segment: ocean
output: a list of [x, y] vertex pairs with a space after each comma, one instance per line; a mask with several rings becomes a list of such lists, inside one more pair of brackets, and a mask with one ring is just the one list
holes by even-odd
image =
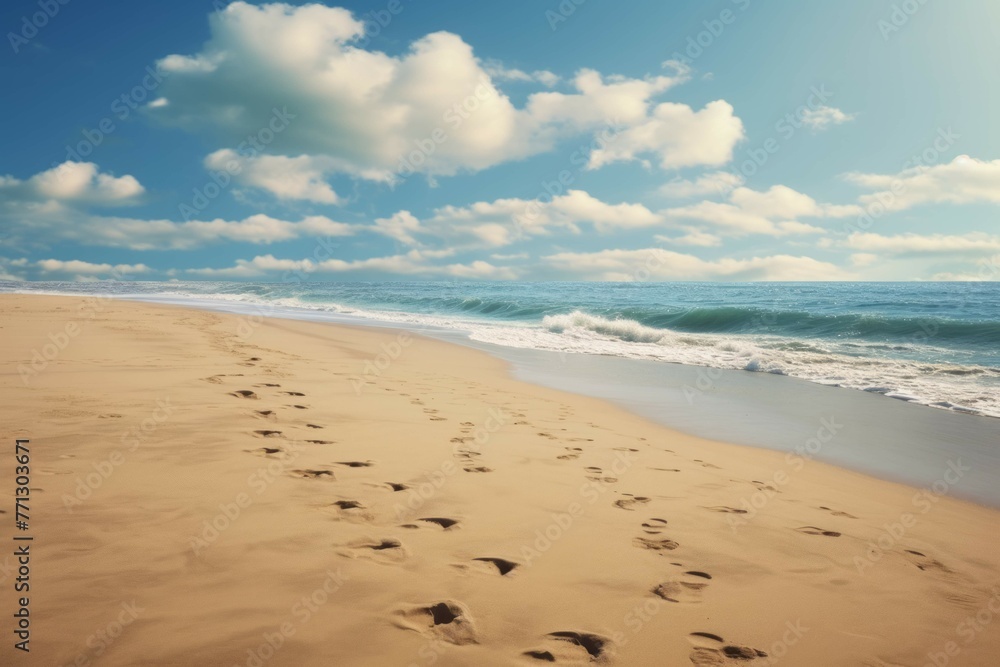
[[338, 321], [397, 323], [405, 328], [427, 328], [453, 332], [478, 342], [506, 347], [623, 358], [793, 377], [819, 384], [881, 394], [898, 400], [959, 412], [1000, 418], [1000, 283], [592, 283], [428, 282], [328, 283], [141, 282], [121, 281], [73, 283], [0, 283], [0, 291], [103, 295], [175, 302], [227, 303], [263, 315], [335, 315]]

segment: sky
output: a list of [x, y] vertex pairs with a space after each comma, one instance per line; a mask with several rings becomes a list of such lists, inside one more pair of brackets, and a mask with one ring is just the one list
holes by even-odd
[[435, 0], [378, 0], [327, 5], [189, 1], [7, 0], [0, 11], [0, 88], [0, 280], [662, 280], [666, 281], [995, 280], [1000, 274], [1000, 76], [999, 4], [993, 0], [846, 0], [834, 3], [750, 0], [510, 0], [499, 4]]

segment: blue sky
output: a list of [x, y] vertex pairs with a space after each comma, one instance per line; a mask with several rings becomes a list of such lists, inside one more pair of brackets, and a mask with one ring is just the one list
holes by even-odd
[[5, 34], [0, 72], [6, 103], [0, 109], [0, 278], [38, 280], [140, 279], [287, 280], [472, 279], [505, 280], [907, 280], [995, 279], [1000, 270], [1000, 129], [1000, 80], [994, 75], [1000, 52], [993, 28], [1000, 20], [1000, 5], [990, 0], [805, 3], [736, 0], [612, 3], [599, 0], [487, 3], [403, 0], [306, 5], [38, 1], [5, 3], [0, 18]]

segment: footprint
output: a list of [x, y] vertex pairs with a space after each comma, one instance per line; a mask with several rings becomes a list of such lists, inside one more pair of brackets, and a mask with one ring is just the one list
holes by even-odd
[[706, 573], [698, 571], [690, 571], [678, 578], [664, 582], [656, 586], [652, 591], [657, 596], [670, 602], [679, 603], [700, 603], [702, 592], [708, 585], [706, 581], [713, 578]]
[[260, 437], [278, 437], [282, 436], [282, 432], [275, 430], [257, 430], [253, 432]]
[[332, 471], [324, 469], [295, 469], [290, 472], [295, 476], [307, 479], [314, 479], [328, 477], [331, 479], [336, 479]]
[[678, 548], [679, 544], [675, 541], [670, 539], [655, 539], [639, 537], [633, 539], [634, 546], [645, 549], [655, 551], [671, 551]]
[[253, 450], [247, 450], [253, 453], [264, 456], [266, 456], [284, 452], [281, 448], [271, 447], [263, 447]]
[[334, 444], [333, 441], [321, 440], [310, 439], [305, 441], [306, 442], [310, 444], [316, 444], [321, 445], [330, 444]]
[[291, 406], [297, 409], [309, 409], [305, 406], [301, 405], [295, 405]]
[[842, 536], [840, 532], [825, 530], [824, 529], [812, 526], [806, 526], [795, 529], [796, 531], [812, 535], [819, 535], [831, 537], [837, 537]]
[[303, 397], [306, 395], [305, 394], [300, 392], [292, 391], [286, 391], [284, 392], [280, 392], [282, 393], [290, 396]]
[[346, 544], [337, 552], [341, 555], [350, 558], [366, 558], [378, 561], [394, 563], [403, 561], [409, 556], [409, 552], [399, 540], [392, 538], [375, 539], [367, 538]]
[[[694, 647], [689, 657], [692, 663], [697, 667], [727, 667], [731, 665], [751, 665], [759, 659], [767, 658], [768, 656], [766, 652], [754, 648], [727, 643], [722, 637], [711, 633], [703, 632], [696, 632], [689, 635], [688, 639]], [[764, 661], [756, 664], [764, 664]]]
[[952, 573], [952, 570], [937, 560], [927, 556], [921, 552], [913, 550], [904, 550], [904, 557], [922, 571], [938, 571], [944, 573]]
[[745, 514], [749, 512], [743, 509], [735, 508], [727, 506], [714, 506], [704, 508], [714, 512], [724, 513]]
[[321, 429], [325, 427], [319, 425], [313, 424], [306, 424], [307, 427], [313, 429]]
[[398, 492], [406, 490], [410, 488], [408, 485], [401, 483], [385, 482], [390, 487], [393, 492]]
[[581, 455], [582, 449], [578, 447], [564, 447], [569, 452], [555, 457], [559, 460], [573, 460], [578, 459]]
[[354, 468], [367, 467], [371, 467], [375, 464], [370, 461], [363, 462], [359, 461], [348, 461], [346, 462], [336, 462], [337, 466], [338, 465]]
[[523, 652], [523, 655], [541, 661], [574, 664], [590, 664], [594, 662], [606, 662], [612, 652], [612, 640], [600, 635], [590, 633], [571, 631], [560, 631], [549, 633], [546, 637], [546, 643], [544, 647]]
[[256, 415], [267, 418], [275, 415], [274, 411], [270, 410], [260, 410], [258, 411], [254, 411]]
[[455, 601], [447, 600], [427, 605], [410, 605], [394, 611], [395, 622], [399, 627], [415, 631], [425, 636], [458, 645], [478, 644], [476, 628], [469, 611], [463, 604]]
[[721, 469], [719, 466], [709, 463], [702, 461], [704, 460], [695, 459], [692, 461], [699, 463], [704, 467], [714, 469]]
[[663, 533], [662, 528], [668, 523], [666, 520], [658, 518], [653, 518], [641, 524], [646, 534], [656, 535]]
[[339, 500], [324, 508], [332, 511], [336, 515], [338, 519], [344, 519], [354, 521], [371, 522], [374, 518], [364, 505], [358, 501], [354, 500]]
[[518, 563], [500, 558], [486, 557], [480, 557], [478, 558], [474, 558], [473, 561], [481, 562], [496, 569], [501, 576], [506, 576], [518, 567]]
[[255, 392], [248, 390], [236, 390], [238, 391], [231, 392], [230, 395], [241, 398], [254, 399], [259, 399]]
[[462, 469], [466, 472], [475, 473], [488, 473], [494, 471], [490, 468], [485, 466], [475, 466], [473, 467], [466, 467]]
[[428, 517], [430, 518], [421, 518], [417, 520], [435, 524], [446, 530], [448, 530], [457, 525], [458, 525], [459, 521], [448, 518]]
[[631, 494], [624, 494], [632, 497], [617, 500], [613, 503], [615, 507], [629, 511], [634, 511], [633, 506], [649, 503], [651, 498], [639, 496], [631, 496]]
[[818, 509], [824, 510], [830, 512], [834, 516], [849, 518], [854, 519], [858, 518], [846, 512], [834, 510], [828, 507], [824, 506], [820, 506]]

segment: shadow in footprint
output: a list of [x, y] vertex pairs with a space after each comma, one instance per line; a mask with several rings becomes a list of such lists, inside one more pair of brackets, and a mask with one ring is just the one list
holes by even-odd
[[652, 593], [665, 600], [675, 603], [697, 603], [701, 601], [702, 592], [708, 585], [706, 581], [713, 578], [706, 573], [697, 571], [690, 571], [685, 573], [681, 577], [661, 583], [652, 589]]
[[459, 602], [448, 600], [426, 605], [412, 605], [394, 611], [396, 623], [399, 627], [415, 631], [423, 635], [458, 645], [478, 644], [475, 625], [467, 608]]
[[689, 657], [692, 663], [697, 667], [722, 667], [727, 665], [744, 664], [764, 664], [764, 662], [757, 663], [757, 659], [763, 659], [769, 657], [766, 652], [750, 647], [727, 643], [722, 637], [709, 632], [696, 632], [689, 635], [688, 640], [694, 647]]
[[316, 479], [323, 478], [336, 479], [332, 471], [324, 469], [296, 469], [291, 471], [291, 475], [306, 479]]
[[827, 530], [812, 526], [806, 526], [804, 527], [796, 528], [795, 531], [811, 535], [817, 535], [831, 537], [837, 537], [841, 536], [841, 532]]
[[230, 395], [241, 398], [252, 399], [259, 399], [256, 393], [252, 391], [248, 390], [238, 390], [230, 393]]
[[472, 559], [475, 561], [487, 563], [493, 565], [497, 570], [501, 576], [505, 576], [517, 568], [518, 564], [514, 562], [499, 558], [485, 557], [481, 557]]
[[460, 523], [456, 520], [448, 518], [434, 517], [429, 517], [427, 518], [420, 518], [419, 521], [430, 523], [440, 526], [443, 530], [449, 530]]

